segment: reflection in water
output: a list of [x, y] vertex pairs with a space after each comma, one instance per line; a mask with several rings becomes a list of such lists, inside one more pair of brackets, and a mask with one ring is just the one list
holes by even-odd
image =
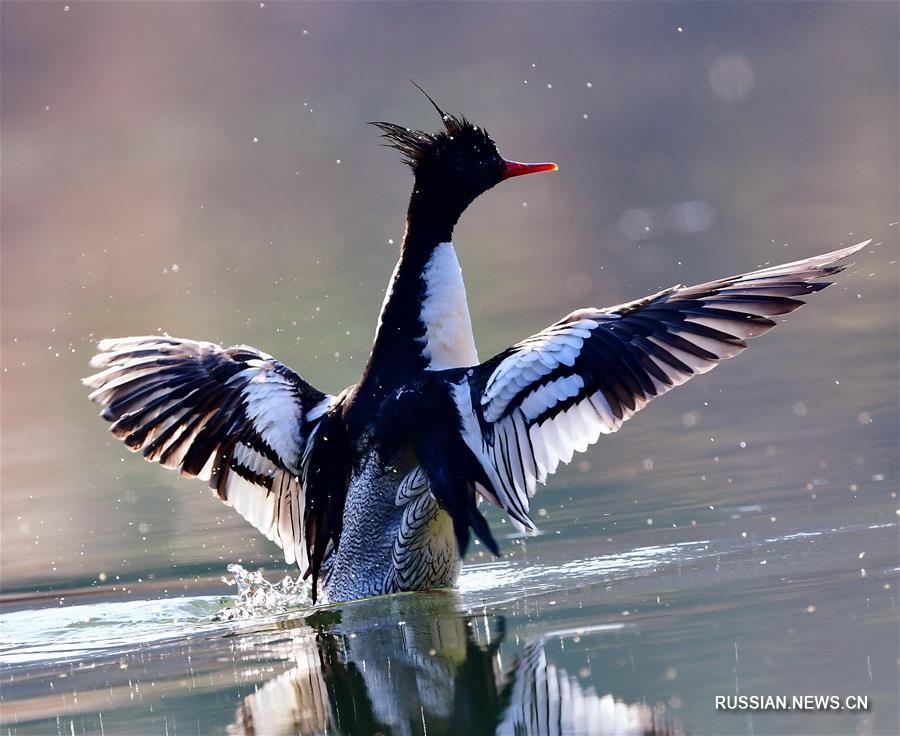
[[281, 641], [282, 655], [296, 663], [291, 670], [278, 676], [244, 699], [228, 732], [248, 736], [287, 734], [410, 734], [431, 733], [504, 734], [672, 734], [679, 731], [666, 718], [664, 710], [641, 703], [627, 704], [610, 694], [599, 695], [592, 686], [583, 686], [578, 678], [548, 662], [542, 636], [526, 643], [506, 663], [500, 649], [506, 635], [505, 617], [495, 615], [464, 617], [453, 611], [458, 599], [450, 593], [422, 596], [398, 596], [384, 604], [397, 619], [363, 608], [315, 613], [304, 621], [316, 632], [312, 635], [305, 627], [287, 643]]

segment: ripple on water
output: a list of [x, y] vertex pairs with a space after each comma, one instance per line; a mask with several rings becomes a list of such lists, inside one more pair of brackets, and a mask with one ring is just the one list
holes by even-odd
[[226, 568], [233, 576], [222, 581], [237, 588], [237, 596], [203, 596], [131, 601], [113, 601], [17, 611], [0, 615], [0, 664], [11, 665], [42, 661], [56, 661], [89, 656], [94, 654], [133, 650], [139, 646], [198, 635], [221, 633], [229, 622], [252, 620], [257, 621], [311, 605], [307, 584], [303, 580], [287, 577], [275, 583], [266, 580], [260, 570], [249, 571], [234, 563]]
[[[237, 588], [237, 596], [203, 596], [130, 601], [111, 601], [0, 613], [0, 664], [8, 666], [40, 662], [62, 661], [132, 651], [142, 646], [197, 636], [219, 636], [243, 622], [266, 625], [311, 605], [308, 585], [301, 579], [286, 577], [275, 583], [266, 580], [260, 570], [250, 572], [239, 565], [227, 566], [233, 577], [222, 580]], [[543, 564], [521, 559], [474, 565], [464, 568], [458, 586], [462, 605], [497, 605], [584, 585], [606, 584], [677, 569], [678, 573], [688, 563], [729, 558], [752, 558], [757, 548], [752, 542], [736, 545], [733, 540], [700, 540], [666, 545], [645, 546], [623, 552], [578, 559], [556, 564]], [[897, 526], [889, 523], [874, 525], [851, 525], [837, 529], [796, 532], [765, 539], [766, 545], [777, 544], [785, 554], [796, 545], [820, 537], [852, 536], [867, 529]]]
[[155, 643], [196, 633], [209, 621], [211, 615], [222, 609], [224, 601], [220, 596], [150, 600], [102, 602], [44, 609], [17, 611], [0, 615], [0, 663], [7, 665], [85, 657], [94, 653], [133, 649], [142, 644]]

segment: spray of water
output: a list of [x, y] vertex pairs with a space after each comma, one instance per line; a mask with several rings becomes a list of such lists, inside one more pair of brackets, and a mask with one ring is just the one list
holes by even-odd
[[234, 577], [223, 577], [222, 582], [237, 588], [237, 595], [233, 604], [216, 613], [212, 618], [217, 621], [227, 621], [242, 620], [275, 614], [312, 605], [310, 585], [299, 577], [295, 579], [287, 575], [279, 582], [273, 583], [265, 579], [261, 570], [250, 571], [237, 564], [229, 564], [227, 569]]

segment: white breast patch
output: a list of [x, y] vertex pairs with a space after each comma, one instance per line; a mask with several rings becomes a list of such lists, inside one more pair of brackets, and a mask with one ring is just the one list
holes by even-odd
[[429, 370], [439, 370], [476, 365], [478, 360], [467, 302], [466, 293], [459, 263], [452, 243], [446, 241], [436, 247], [423, 273], [425, 295], [419, 317], [425, 328], [423, 355], [429, 363]]

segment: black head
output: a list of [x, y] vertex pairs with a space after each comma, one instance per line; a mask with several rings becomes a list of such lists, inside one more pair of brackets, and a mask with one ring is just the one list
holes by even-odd
[[404, 160], [413, 170], [415, 185], [410, 202], [410, 218], [428, 218], [436, 224], [452, 227], [468, 205], [481, 194], [505, 179], [524, 174], [558, 170], [556, 163], [524, 164], [506, 160], [501, 156], [495, 143], [485, 129], [470, 122], [465, 118], [444, 113], [429, 96], [429, 100], [441, 116], [443, 129], [432, 134], [385, 122], [371, 123], [381, 130], [387, 145], [400, 151]]

